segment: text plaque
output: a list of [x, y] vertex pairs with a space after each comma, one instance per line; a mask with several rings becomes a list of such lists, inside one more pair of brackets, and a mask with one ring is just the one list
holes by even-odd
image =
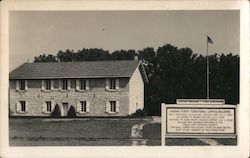
[[222, 109], [216, 108], [212, 109], [200, 108], [167, 108], [167, 127], [166, 132], [169, 133], [183, 133], [204, 134], [234, 134], [235, 132], [235, 109]]

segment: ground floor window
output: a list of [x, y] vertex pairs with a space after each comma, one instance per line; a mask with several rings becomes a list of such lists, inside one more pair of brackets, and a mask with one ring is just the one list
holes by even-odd
[[87, 105], [86, 101], [80, 101], [80, 111], [83, 112], [87, 112]]
[[116, 101], [110, 101], [110, 112], [117, 112], [116, 109]]
[[51, 112], [52, 110], [52, 105], [51, 101], [46, 101], [46, 110], [47, 112]]
[[24, 101], [20, 101], [20, 107], [21, 105], [20, 111], [22, 112], [26, 112], [26, 102]]
[[112, 114], [120, 113], [119, 112], [119, 106], [120, 102], [119, 101], [115, 101], [114, 100], [110, 101], [106, 101], [106, 112]]
[[16, 104], [16, 111], [19, 113], [26, 113], [28, 110], [26, 101], [17, 101]]

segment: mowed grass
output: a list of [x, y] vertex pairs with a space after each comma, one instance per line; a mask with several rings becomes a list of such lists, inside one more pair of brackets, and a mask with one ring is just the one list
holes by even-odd
[[131, 145], [130, 137], [132, 125], [146, 121], [149, 119], [109, 119], [105, 118], [93, 119], [94, 118], [87, 119], [83, 118], [79, 119], [43, 119], [39, 118], [23, 119], [17, 118], [15, 119], [10, 119], [9, 128], [10, 126], [10, 145], [13, 146], [60, 146], [64, 145], [68, 146], [87, 145]]
[[[130, 118], [85, 118], [69, 119], [32, 118], [13, 118], [9, 119], [10, 146], [131, 146], [136, 141], [140, 142], [141, 141], [145, 143], [135, 143], [138, 145], [157, 146], [161, 146], [161, 123], [150, 123], [152, 119], [150, 116], [146, 118], [138, 118], [134, 119]], [[172, 138], [168, 138], [166, 141], [166, 146], [199, 146], [210, 145], [198, 139]], [[142, 132], [142, 137], [137, 138], [131, 138], [131, 129], [133, 125], [145, 123]], [[237, 145], [237, 139], [229, 139], [212, 139], [223, 145]]]

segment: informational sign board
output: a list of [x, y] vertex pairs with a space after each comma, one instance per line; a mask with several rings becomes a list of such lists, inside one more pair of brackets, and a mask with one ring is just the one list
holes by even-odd
[[162, 144], [165, 144], [165, 138], [236, 138], [236, 105], [216, 104], [192, 104], [194, 105], [188, 104], [162, 104]]
[[225, 100], [223, 99], [177, 99], [176, 103], [179, 104], [193, 104], [191, 105], [199, 104], [197, 105], [202, 104], [208, 104], [212, 105], [215, 104], [213, 105], [221, 104], [225, 104]]

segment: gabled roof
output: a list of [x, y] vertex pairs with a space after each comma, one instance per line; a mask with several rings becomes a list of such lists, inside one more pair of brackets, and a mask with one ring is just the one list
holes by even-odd
[[115, 60], [113, 61], [93, 61], [71, 62], [52, 62], [30, 63], [26, 63], [20, 66], [14, 70], [10, 73], [10, 79], [37, 79], [60, 78], [96, 78], [117, 77], [131, 77], [134, 72], [138, 66], [142, 75], [144, 82], [149, 82], [144, 69], [140, 61], [130, 60]]

